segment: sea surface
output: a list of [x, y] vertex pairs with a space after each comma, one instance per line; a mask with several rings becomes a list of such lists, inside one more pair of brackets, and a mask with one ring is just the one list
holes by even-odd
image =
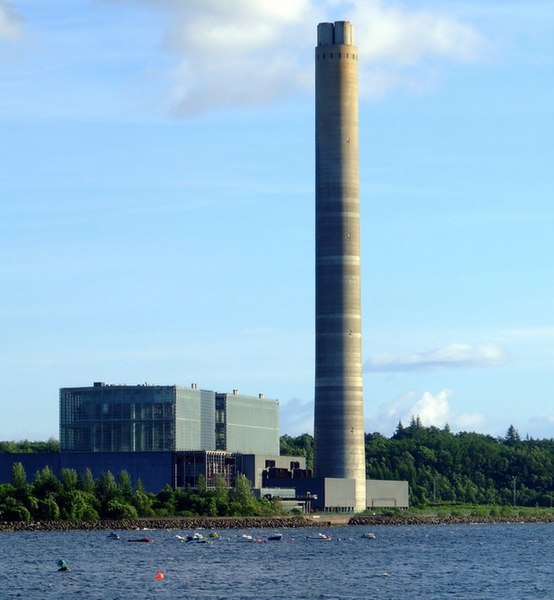
[[[554, 524], [537, 524], [379, 526], [373, 527], [351, 526], [311, 529], [280, 529], [282, 541], [263, 541], [274, 532], [267, 530], [220, 530], [221, 538], [210, 544], [184, 543], [177, 537], [192, 533], [178, 530], [120, 531], [121, 540], [108, 539], [107, 532], [33, 532], [0, 533], [0, 599], [50, 600], [211, 599], [343, 599], [472, 599], [554, 599]], [[306, 539], [318, 531], [333, 536], [331, 542]], [[128, 543], [128, 538], [151, 537], [154, 543]], [[59, 558], [68, 562], [70, 572], [57, 572]], [[245, 542], [242, 534], [249, 534], [262, 541]], [[375, 533], [375, 540], [361, 537], [366, 532]]]

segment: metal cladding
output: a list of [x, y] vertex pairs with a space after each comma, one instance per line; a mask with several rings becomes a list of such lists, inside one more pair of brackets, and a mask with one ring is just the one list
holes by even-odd
[[315, 441], [315, 477], [356, 479], [356, 511], [366, 510], [366, 499], [361, 340], [359, 189], [358, 142], [358, 54], [353, 42], [353, 27], [348, 21], [318, 24], [318, 42], [315, 53], [316, 69], [316, 340], [314, 437]]

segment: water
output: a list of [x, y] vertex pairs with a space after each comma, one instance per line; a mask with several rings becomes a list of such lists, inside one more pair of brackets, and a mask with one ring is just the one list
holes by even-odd
[[[0, 533], [0, 599], [52, 600], [211, 599], [308, 599], [312, 600], [349, 599], [459, 599], [484, 600], [491, 599], [554, 598], [554, 579], [551, 566], [554, 547], [554, 524], [342, 527], [318, 530], [334, 536], [331, 542], [306, 540], [306, 535], [315, 533], [313, 529], [282, 529], [283, 541], [260, 543], [238, 543], [239, 536], [245, 532], [261, 538], [272, 532], [237, 530], [220, 532], [222, 537], [211, 545], [182, 543], [174, 535], [188, 532], [176, 531], [120, 532], [121, 540], [109, 540], [106, 532]], [[127, 543], [127, 539], [145, 535], [153, 538], [155, 543]], [[71, 572], [56, 572], [59, 558], [67, 559]], [[362, 532], [373, 531], [377, 539], [363, 539]], [[162, 581], [154, 577], [159, 570], [166, 576]]]

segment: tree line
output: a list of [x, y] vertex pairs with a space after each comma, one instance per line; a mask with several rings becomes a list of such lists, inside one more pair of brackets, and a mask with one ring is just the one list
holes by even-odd
[[39, 453], [60, 452], [60, 442], [54, 438], [51, 438], [46, 441], [31, 441], [27, 440], [17, 441], [0, 441], [0, 454], [9, 453]]
[[[422, 508], [436, 503], [535, 506], [552, 507], [554, 499], [554, 440], [521, 439], [516, 429], [511, 425], [505, 436], [500, 438], [472, 432], [452, 433], [447, 425], [443, 428], [423, 426], [419, 418], [414, 416], [407, 427], [400, 422], [390, 439], [378, 433], [370, 433], [365, 435], [366, 474], [369, 479], [408, 480], [410, 489], [410, 505]], [[313, 439], [308, 433], [294, 438], [286, 435], [281, 437], [281, 454], [306, 456], [308, 468], [313, 468]]]
[[198, 489], [174, 489], [168, 485], [156, 494], [146, 491], [139, 479], [134, 487], [129, 472], [121, 471], [116, 477], [109, 471], [95, 479], [88, 468], [81, 477], [74, 469], [62, 468], [59, 479], [49, 467], [45, 467], [35, 474], [33, 481], [29, 484], [23, 465], [17, 461], [12, 467], [11, 481], [0, 485], [0, 521], [14, 521], [33, 522], [45, 520], [92, 521], [103, 519], [135, 519], [140, 517], [237, 516], [269, 516], [282, 515], [284, 511], [278, 499], [257, 498], [253, 493], [249, 480], [243, 475], [236, 476], [235, 487], [229, 489], [223, 478], [216, 480], [215, 488], [207, 489], [204, 477], [199, 479]]

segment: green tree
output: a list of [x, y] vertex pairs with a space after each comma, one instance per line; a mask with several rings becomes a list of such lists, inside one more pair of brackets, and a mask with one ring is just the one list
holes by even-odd
[[111, 499], [107, 504], [105, 512], [105, 517], [112, 519], [134, 519], [138, 518], [138, 514], [136, 509], [133, 505], [129, 504], [117, 499]]
[[176, 514], [176, 493], [170, 485], [166, 484], [155, 497], [152, 507], [157, 515], [162, 516], [171, 516]]
[[145, 492], [136, 491], [131, 501], [133, 505], [137, 510], [137, 514], [141, 517], [150, 517], [155, 514], [153, 509], [154, 495]]
[[95, 482], [95, 493], [99, 501], [103, 505], [107, 505], [108, 502], [116, 498], [118, 494], [118, 486], [114, 476], [110, 470], [102, 474]]
[[399, 420], [394, 433], [393, 439], [398, 440], [404, 439], [406, 436], [406, 429], [403, 425], [401, 421], [402, 420]]
[[131, 476], [127, 470], [121, 470], [118, 475], [117, 485], [118, 491], [119, 496], [127, 502], [131, 501], [134, 494]]
[[68, 491], [77, 489], [79, 484], [79, 480], [77, 472], [73, 469], [67, 468], [62, 468], [60, 472], [60, 481], [62, 485], [63, 489]]
[[60, 508], [60, 518], [76, 522], [85, 521], [95, 521], [99, 519], [98, 509], [99, 504], [96, 498], [93, 494], [78, 489], [68, 490], [64, 489], [58, 496], [57, 500]]
[[47, 441], [39, 441], [35, 442], [27, 440], [19, 441], [20, 442], [8, 441], [0, 442], [0, 453], [55, 453], [60, 451], [60, 446], [58, 440], [51, 438]]
[[16, 490], [26, 490], [28, 486], [27, 477], [25, 470], [21, 462], [16, 462], [12, 464], [11, 483]]
[[236, 478], [234, 487], [229, 494], [230, 500], [230, 514], [234, 516], [255, 516], [257, 513], [257, 503], [255, 498], [253, 495], [250, 482], [244, 474], [239, 474]]
[[35, 512], [35, 518], [42, 520], [55, 520], [59, 519], [60, 515], [60, 510], [58, 505], [53, 495], [49, 493], [43, 498], [38, 499], [38, 506]]
[[36, 473], [32, 486], [34, 496], [35, 496], [39, 499], [45, 499], [50, 494], [54, 496], [60, 491], [61, 485], [55, 474], [49, 466], [45, 466], [44, 468]]
[[13, 522], [14, 521], [31, 522], [31, 513], [24, 505], [12, 496], [6, 498], [0, 502], [0, 520]]
[[504, 443], [508, 445], [513, 446], [519, 443], [521, 439], [518, 432], [513, 425], [510, 425], [504, 438]]
[[200, 494], [205, 494], [207, 491], [207, 484], [206, 477], [203, 475], [199, 475], [197, 479], [197, 489]]
[[227, 516], [229, 512], [229, 491], [226, 480], [222, 475], [218, 475], [215, 479], [215, 488], [213, 494], [215, 501], [216, 507], [216, 511], [217, 515], [222, 516]]
[[137, 480], [135, 492], [132, 497], [131, 502], [136, 509], [139, 517], [150, 517], [154, 515], [153, 504], [155, 499], [155, 495], [150, 493], [145, 490], [142, 480], [139, 478]]
[[84, 474], [79, 479], [79, 486], [82, 491], [90, 493], [95, 493], [96, 488], [95, 481], [90, 468], [86, 468]]

